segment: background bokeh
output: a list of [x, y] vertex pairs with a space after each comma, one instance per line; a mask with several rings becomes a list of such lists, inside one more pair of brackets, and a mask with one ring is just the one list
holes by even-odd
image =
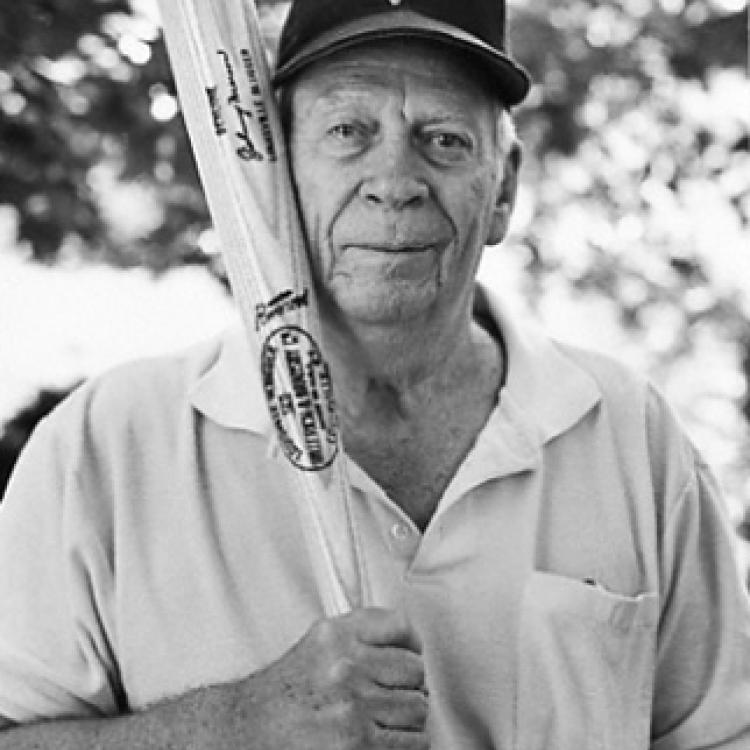
[[[523, 183], [510, 236], [501, 248], [489, 248], [483, 270], [501, 283], [520, 314], [536, 317], [557, 337], [606, 351], [651, 376], [673, 402], [691, 435], [716, 469], [740, 535], [750, 539], [750, 83], [748, 76], [748, 9], [744, 0], [612, 0], [511, 1], [513, 50], [536, 80], [528, 101], [516, 113], [525, 152]], [[180, 117], [153, 0], [25, 0], [0, 7], [0, 489], [15, 456], [37, 419], [77, 382], [125, 359], [176, 349], [220, 329], [233, 315], [222, 265]], [[286, 3], [266, 2], [259, 4], [271, 55]]]

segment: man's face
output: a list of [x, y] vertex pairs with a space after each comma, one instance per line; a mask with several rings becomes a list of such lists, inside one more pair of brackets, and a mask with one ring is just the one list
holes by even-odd
[[411, 40], [407, 43], [382, 42], [358, 46], [314, 65], [295, 82], [290, 93], [291, 111], [290, 147], [292, 164], [314, 273], [324, 304], [331, 305], [348, 320], [376, 324], [417, 321], [420, 316], [452, 316], [470, 304], [476, 267], [484, 245], [493, 229], [501, 175], [496, 125], [499, 107], [476, 81], [476, 77], [445, 49]]

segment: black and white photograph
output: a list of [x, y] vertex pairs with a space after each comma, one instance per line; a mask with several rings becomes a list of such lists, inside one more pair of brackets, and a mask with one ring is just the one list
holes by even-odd
[[750, 750], [750, 11], [745, 0], [5, 0], [0, 8], [0, 750]]

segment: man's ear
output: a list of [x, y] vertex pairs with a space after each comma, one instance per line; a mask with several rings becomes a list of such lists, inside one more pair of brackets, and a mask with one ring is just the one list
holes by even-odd
[[496, 201], [490, 221], [487, 244], [492, 245], [497, 245], [504, 239], [507, 233], [516, 197], [520, 167], [522, 159], [522, 151], [519, 143], [515, 143], [506, 158]]

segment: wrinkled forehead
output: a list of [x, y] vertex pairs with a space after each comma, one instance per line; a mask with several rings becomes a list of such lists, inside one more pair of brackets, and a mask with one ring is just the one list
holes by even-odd
[[476, 65], [459, 52], [438, 43], [412, 39], [394, 39], [365, 43], [343, 50], [311, 65], [291, 82], [291, 91], [305, 93], [305, 98], [313, 97], [333, 99], [366, 97], [393, 90], [410, 92], [424, 98], [441, 100], [447, 105], [462, 107], [494, 104], [498, 98], [492, 95], [483, 75]]

